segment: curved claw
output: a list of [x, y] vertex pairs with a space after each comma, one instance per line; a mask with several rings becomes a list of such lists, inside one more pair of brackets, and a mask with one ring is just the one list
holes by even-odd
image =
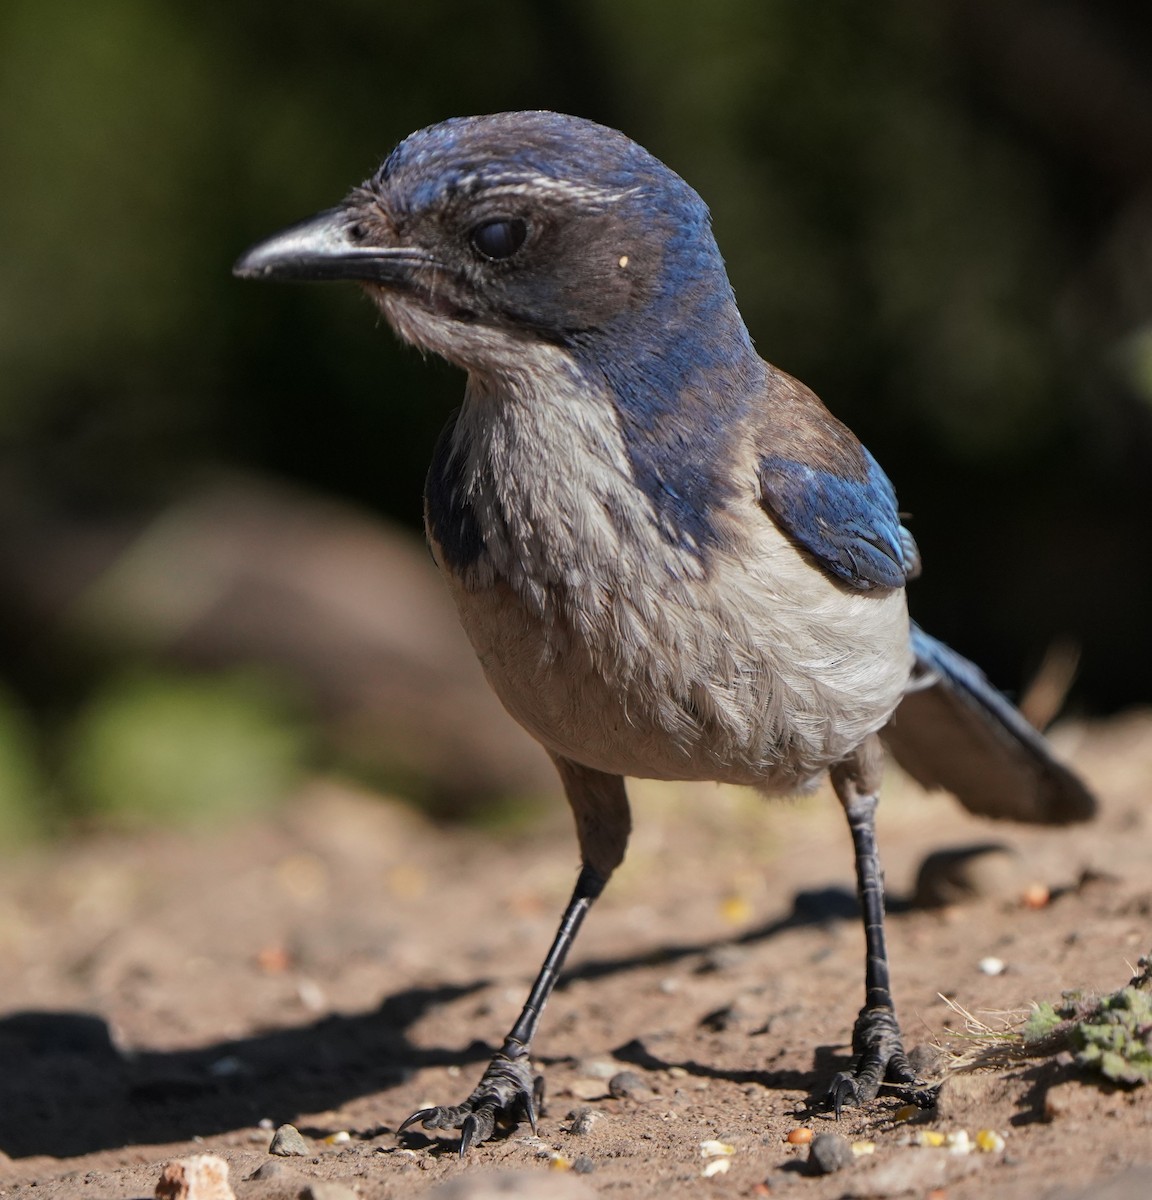
[[397, 1135], [402, 1134], [411, 1126], [418, 1122], [424, 1122], [437, 1113], [437, 1109], [433, 1107], [427, 1107], [418, 1110], [405, 1119], [397, 1128]]
[[521, 1096], [521, 1108], [530, 1125], [533, 1135], [537, 1135], [537, 1102], [542, 1096], [542, 1089], [543, 1080], [541, 1076], [537, 1076], [534, 1081], [532, 1093], [526, 1093]]
[[837, 1121], [841, 1118], [842, 1109], [847, 1105], [855, 1105], [861, 1103], [855, 1080], [852, 1075], [846, 1072], [839, 1072], [833, 1080], [828, 1090], [827, 1101], [833, 1109]]
[[516, 1101], [521, 1118], [527, 1120], [535, 1136], [538, 1132], [538, 1114], [543, 1110], [545, 1090], [545, 1081], [543, 1075], [537, 1075], [532, 1078], [530, 1088], [526, 1087], [519, 1092]]
[[461, 1127], [461, 1139], [459, 1151], [459, 1157], [463, 1159], [474, 1142], [482, 1140], [478, 1136], [478, 1122], [475, 1114], [469, 1114], [465, 1119]]

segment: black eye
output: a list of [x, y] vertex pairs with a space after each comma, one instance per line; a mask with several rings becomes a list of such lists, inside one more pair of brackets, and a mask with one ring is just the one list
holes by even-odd
[[470, 238], [472, 245], [480, 254], [489, 259], [496, 260], [510, 258], [523, 244], [527, 235], [527, 226], [524, 220], [502, 218], [483, 222], [471, 231]]

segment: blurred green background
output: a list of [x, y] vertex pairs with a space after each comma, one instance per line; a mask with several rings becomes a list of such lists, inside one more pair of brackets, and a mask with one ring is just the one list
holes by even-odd
[[[895, 481], [926, 561], [912, 598], [915, 616], [1017, 690], [1055, 645], [1081, 654], [1070, 709], [1102, 715], [1150, 698], [1152, 591], [1152, 8], [1136, 0], [877, 0], [869, 4], [791, 0], [462, 0], [161, 4], [153, 0], [4, 0], [0, 31], [0, 839], [187, 810], [203, 815], [268, 802], [303, 772], [335, 767], [459, 813], [505, 790], [533, 790], [539, 776], [475, 763], [453, 729], [412, 753], [437, 714], [457, 720], [434, 688], [424, 708], [406, 699], [421, 677], [362, 650], [382, 639], [414, 644], [404, 619], [433, 601], [396, 602], [396, 621], [335, 652], [328, 641], [342, 622], [340, 571], [322, 564], [366, 561], [382, 517], [415, 531], [430, 445], [463, 386], [455, 371], [398, 347], [354, 288], [264, 288], [232, 280], [229, 264], [248, 243], [337, 200], [411, 130], [450, 115], [531, 107], [565, 109], [624, 129], [690, 180], [709, 202], [742, 308], [763, 355], [812, 385], [870, 446]], [[295, 625], [272, 638], [293, 564], [312, 592]], [[254, 565], [277, 548], [276, 588]], [[240, 546], [237, 513], [259, 510]], [[396, 576], [379, 547], [381, 589]]]

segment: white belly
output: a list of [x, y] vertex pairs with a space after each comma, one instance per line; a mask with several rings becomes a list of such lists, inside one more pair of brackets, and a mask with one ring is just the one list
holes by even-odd
[[533, 611], [503, 582], [469, 589], [449, 577], [461, 619], [494, 690], [515, 719], [552, 751], [608, 773], [662, 779], [698, 779], [756, 785], [767, 791], [793, 791], [847, 755], [862, 739], [885, 724], [905, 689], [912, 664], [904, 592], [858, 593], [842, 587], [800, 555], [759, 508], [745, 515], [757, 543], [714, 555], [699, 578], [634, 577], [616, 563], [606, 579], [589, 581], [578, 595], [557, 596], [546, 612]]

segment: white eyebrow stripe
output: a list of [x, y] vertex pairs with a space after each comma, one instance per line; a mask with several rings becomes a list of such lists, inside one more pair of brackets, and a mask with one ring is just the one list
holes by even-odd
[[538, 174], [497, 176], [475, 173], [462, 178], [456, 183], [459, 190], [475, 193], [482, 190], [487, 194], [532, 196], [537, 197], [542, 195], [595, 207], [617, 203], [640, 192], [640, 188], [611, 189]]

